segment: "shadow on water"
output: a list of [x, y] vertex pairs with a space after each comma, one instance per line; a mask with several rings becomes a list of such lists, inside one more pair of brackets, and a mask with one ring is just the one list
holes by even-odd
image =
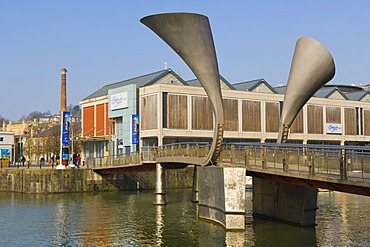
[[317, 246], [316, 237], [316, 231], [314, 226], [310, 227], [304, 227], [294, 226], [287, 224], [277, 222], [273, 221], [269, 221], [256, 218], [254, 218], [252, 227], [254, 232], [254, 246], [274, 246], [278, 247], [280, 246], [284, 247], [291, 246], [293, 247], [298, 246]]

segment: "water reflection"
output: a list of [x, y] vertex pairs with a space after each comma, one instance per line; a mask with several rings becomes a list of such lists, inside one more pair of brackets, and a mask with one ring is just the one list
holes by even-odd
[[162, 233], [164, 226], [163, 216], [164, 216], [163, 212], [163, 208], [166, 206], [160, 205], [156, 205], [156, 221], [157, 231], [156, 235], [157, 239], [157, 246], [161, 246], [162, 242], [163, 244], [162, 237]]
[[66, 245], [71, 242], [71, 238], [68, 233], [69, 233], [69, 229], [71, 229], [68, 225], [66, 211], [68, 210], [66, 207], [66, 202], [62, 200], [57, 202], [56, 208], [55, 219], [53, 222], [53, 228], [55, 229], [55, 233], [56, 237], [55, 238], [55, 242], [59, 245]]
[[225, 242], [226, 246], [245, 246], [245, 235], [244, 231], [226, 231]]
[[254, 236], [254, 240], [255, 246], [287, 246], [287, 242], [291, 246], [316, 246], [316, 232], [314, 227], [304, 227], [294, 226], [282, 223], [272, 221], [268, 221], [259, 219], [254, 219], [253, 222]]
[[318, 205], [319, 209], [317, 215], [318, 226], [316, 228], [321, 231], [317, 238], [320, 243], [335, 245], [350, 246], [370, 246], [370, 197], [353, 195], [344, 193], [330, 192], [326, 193], [321, 193], [319, 198]]
[[197, 218], [197, 205], [190, 202], [192, 190], [169, 190], [168, 195], [168, 206], [153, 206], [153, 195], [151, 191], [138, 193], [134, 192], [84, 193], [47, 195], [8, 193], [0, 193], [0, 224], [3, 226], [0, 233], [0, 246], [202, 246], [336, 246], [370, 246], [370, 198], [340, 193], [320, 193], [318, 199], [317, 226], [304, 228], [275, 222], [257, 219], [252, 217], [251, 192], [246, 193], [246, 231], [227, 231], [218, 225]]

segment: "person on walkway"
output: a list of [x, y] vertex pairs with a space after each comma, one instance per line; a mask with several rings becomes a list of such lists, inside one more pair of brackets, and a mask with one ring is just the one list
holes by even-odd
[[22, 166], [24, 166], [26, 159], [22, 154], [21, 160]]
[[77, 155], [77, 154], [75, 151], [73, 154], [72, 163], [76, 166], [77, 165], [76, 163], [77, 159], [76, 161]]
[[58, 153], [56, 155], [56, 164], [59, 165], [60, 159], [60, 157]]
[[45, 163], [45, 158], [43, 157], [41, 157], [40, 162], [40, 166], [43, 166]]
[[81, 160], [80, 154], [77, 154], [76, 159], [76, 164], [77, 168], [79, 168]]

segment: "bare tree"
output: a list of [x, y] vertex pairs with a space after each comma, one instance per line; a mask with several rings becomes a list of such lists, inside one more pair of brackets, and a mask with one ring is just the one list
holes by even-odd
[[71, 125], [71, 149], [72, 153], [76, 152], [77, 153], [81, 153], [82, 147], [82, 141], [80, 137], [81, 135], [81, 127], [80, 123], [76, 123]]
[[45, 152], [49, 154], [54, 154], [59, 153], [60, 145], [60, 124], [58, 125], [56, 125], [46, 130], [43, 134], [43, 143], [45, 146]]

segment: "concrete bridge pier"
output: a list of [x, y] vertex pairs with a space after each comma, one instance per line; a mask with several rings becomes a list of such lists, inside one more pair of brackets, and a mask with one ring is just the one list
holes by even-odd
[[198, 166], [196, 165], [194, 165], [193, 173], [193, 177], [192, 194], [192, 202], [197, 203], [199, 202], [199, 188], [198, 171]]
[[284, 183], [253, 177], [253, 215], [259, 217], [273, 218], [279, 220], [302, 226], [311, 226], [315, 225], [315, 221], [317, 206], [317, 189], [315, 188]]
[[198, 167], [199, 175], [198, 179], [199, 181], [199, 198], [198, 209], [199, 217], [219, 223], [227, 229], [234, 230], [238, 230], [245, 229], [245, 168], [237, 167], [224, 167], [207, 166], [203, 167]]
[[154, 195], [155, 193], [155, 199], [154, 204], [157, 205], [165, 205], [167, 204], [166, 195], [166, 181], [165, 170], [161, 164], [160, 163], [156, 163], [156, 175], [155, 190]]

